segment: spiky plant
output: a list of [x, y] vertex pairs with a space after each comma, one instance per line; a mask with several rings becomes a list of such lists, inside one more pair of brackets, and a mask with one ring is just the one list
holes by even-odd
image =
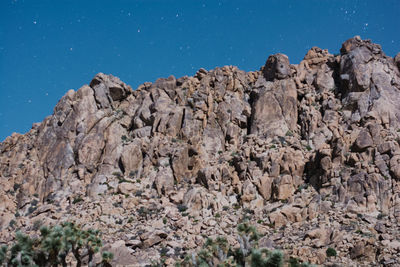
[[289, 261], [288, 262], [288, 266], [291, 267], [313, 267], [315, 266], [308, 263], [300, 263], [298, 259], [296, 258], [290, 257]]
[[[213, 266], [224, 267], [242, 266], [259, 267], [282, 267], [284, 264], [284, 257], [282, 252], [277, 250], [271, 251], [264, 248], [259, 248], [258, 243], [260, 236], [255, 227], [250, 225], [247, 222], [242, 224], [238, 225], [238, 239], [240, 246], [234, 252], [224, 237], [219, 237], [215, 239], [208, 238], [200, 251], [197, 253], [188, 254], [182, 262], [178, 262], [176, 266], [195, 267], [209, 267]], [[297, 259], [292, 258], [287, 262], [289, 267], [308, 267], [311, 266], [303, 262], [301, 265]]]
[[257, 250], [253, 250], [251, 254], [251, 267], [267, 266], [267, 258], [265, 256], [261, 251]]
[[114, 256], [113, 253], [106, 251], [105, 250], [102, 254], [102, 266], [105, 267], [111, 267], [111, 262]]
[[68, 248], [65, 239], [65, 234], [61, 226], [56, 226], [52, 228], [43, 227], [40, 229], [42, 238], [41, 245], [42, 250], [46, 253], [47, 261], [53, 265], [53, 266], [57, 266], [58, 264], [62, 264], [63, 266], [67, 266], [65, 259], [68, 252]]
[[258, 247], [258, 241], [260, 237], [255, 227], [250, 225], [247, 223], [242, 223], [244, 224], [239, 224], [237, 228], [238, 232], [238, 234], [237, 238], [240, 245], [240, 248], [245, 257], [246, 257], [251, 253], [251, 249]]
[[[60, 225], [51, 227], [42, 226], [40, 230], [40, 237], [32, 240], [30, 237], [19, 232], [16, 233], [16, 242], [12, 245], [10, 250], [5, 246], [1, 247], [0, 252], [0, 265], [5, 266], [67, 266], [66, 259], [68, 255], [72, 253], [76, 260], [76, 266], [81, 266], [83, 258], [87, 257], [88, 261], [88, 266], [94, 266], [94, 254], [100, 251], [102, 244], [100, 231], [92, 229], [84, 230], [70, 221]], [[103, 252], [103, 261], [99, 264], [102, 266], [111, 266], [110, 263], [113, 257], [112, 253], [107, 252]]]
[[269, 256], [267, 260], [267, 264], [264, 266], [273, 267], [282, 267], [283, 265], [283, 253], [280, 251], [276, 251], [272, 252], [270, 256]]
[[10, 257], [6, 265], [17, 266], [37, 266], [34, 262], [33, 258], [35, 254], [33, 249], [34, 245], [34, 240], [33, 240], [28, 236], [23, 234], [19, 231], [17, 231], [16, 236], [16, 242], [15, 244], [11, 246], [10, 253]]
[[4, 246], [1, 246], [0, 251], [0, 265], [5, 265], [6, 259], [7, 259], [7, 255], [8, 247], [6, 245], [2, 245]]

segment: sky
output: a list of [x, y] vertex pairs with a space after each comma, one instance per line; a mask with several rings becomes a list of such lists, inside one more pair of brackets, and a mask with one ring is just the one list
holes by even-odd
[[352, 0], [263, 1], [247, 0], [205, 1], [183, 0], [179, 1], [159, 0], [130, 1], [126, 0], [85, 0], [0, 0], [0, 142], [14, 132], [23, 133], [29, 131], [34, 122], [39, 122], [52, 113], [59, 99], [70, 89], [78, 90], [82, 85], [89, 83], [96, 73], [113, 74], [134, 88], [145, 82], [152, 82], [161, 77], [194, 75], [199, 68], [211, 69], [227, 65], [234, 65], [246, 71], [257, 70], [264, 64], [269, 55], [280, 52], [288, 55], [291, 64], [298, 64], [312, 46], [328, 49], [331, 53], [338, 53], [343, 42], [356, 35], [380, 44], [386, 54], [393, 57], [400, 51], [400, 1]]

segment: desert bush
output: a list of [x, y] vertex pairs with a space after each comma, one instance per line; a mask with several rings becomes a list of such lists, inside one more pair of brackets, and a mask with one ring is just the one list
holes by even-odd
[[208, 238], [200, 251], [186, 255], [183, 261], [177, 263], [177, 266], [193, 267], [222, 266], [220, 267], [240, 266], [263, 267], [280, 267], [284, 266], [297, 267], [306, 267], [311, 266], [306, 263], [299, 263], [299, 260], [292, 258], [286, 261], [282, 252], [278, 250], [271, 251], [264, 248], [259, 248], [258, 243], [260, 236], [255, 227], [245, 223], [244, 223], [237, 226], [238, 233], [237, 237], [240, 247], [235, 249], [229, 245], [225, 237], [217, 237], [216, 239]]
[[100, 251], [102, 246], [102, 242], [100, 236], [100, 231], [92, 229], [84, 230], [74, 223], [66, 222], [59, 225], [48, 227], [44, 226], [40, 228], [40, 237], [33, 238], [20, 232], [16, 232], [15, 242], [10, 247], [4, 246], [0, 248], [0, 266], [67, 266], [66, 260], [69, 255], [75, 258], [77, 267], [82, 266], [84, 258], [89, 266], [111, 266], [110, 263], [113, 257], [112, 253], [107, 252], [103, 252], [102, 262], [98, 264], [94, 264], [94, 254]]
[[337, 254], [336, 250], [334, 248], [330, 248], [330, 246], [326, 251], [326, 255], [329, 257], [335, 257]]

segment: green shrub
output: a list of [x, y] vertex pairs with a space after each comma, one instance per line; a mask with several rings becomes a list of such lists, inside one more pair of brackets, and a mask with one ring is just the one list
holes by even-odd
[[4, 245], [1, 247], [0, 248], [0, 265], [1, 265], [5, 264], [7, 256], [7, 253], [8, 247]]
[[[241, 247], [234, 249], [228, 243], [226, 237], [217, 237], [216, 239], [208, 238], [200, 251], [186, 255], [183, 261], [177, 263], [177, 266], [193, 267], [222, 266], [228, 267], [233, 266], [268, 267], [283, 267], [285, 262], [283, 253], [277, 250], [271, 251], [267, 249], [258, 247], [258, 241], [260, 236], [255, 227], [245, 223], [238, 225], [238, 234], [237, 238]], [[308, 263], [300, 263], [296, 258], [290, 258], [290, 259], [285, 266], [294, 267], [309, 267]]]
[[[70, 221], [60, 225], [49, 227], [44, 226], [40, 228], [40, 236], [32, 238], [17, 231], [15, 243], [11, 245], [10, 250], [6, 245], [0, 248], [0, 265], [5, 266], [67, 266], [66, 259], [68, 255], [74, 256], [76, 261], [76, 266], [81, 266], [83, 258], [87, 257], [89, 267], [94, 265], [93, 261], [95, 253], [99, 252], [102, 246], [102, 242], [100, 238], [100, 231], [92, 229], [84, 230]], [[113, 257], [112, 253], [107, 252], [103, 252], [103, 259], [99, 266], [111, 266], [109, 263]]]
[[181, 211], [181, 213], [186, 211], [188, 209], [186, 205], [182, 204], [178, 204], [177, 207], [179, 211], [180, 213]]
[[309, 267], [314, 266], [307, 263], [300, 263], [298, 259], [293, 257], [290, 257], [289, 261], [288, 262], [288, 266], [291, 267]]
[[282, 267], [283, 265], [283, 253], [279, 251], [273, 251], [270, 256], [266, 259], [266, 264], [264, 265], [255, 265], [257, 266], [261, 266], [278, 267]]
[[326, 251], [326, 255], [329, 257], [335, 257], [337, 254], [336, 250], [334, 248], [330, 248], [330, 246]]
[[111, 267], [110, 261], [111, 262], [114, 256], [113, 253], [106, 251], [105, 250], [102, 254], [102, 260], [101, 265], [104, 267]]
[[73, 199], [73, 204], [76, 204], [83, 201], [83, 199], [80, 195], [78, 196]]

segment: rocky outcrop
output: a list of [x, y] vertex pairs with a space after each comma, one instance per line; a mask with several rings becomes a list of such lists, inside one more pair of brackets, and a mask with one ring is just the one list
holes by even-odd
[[[400, 215], [400, 87], [399, 54], [393, 59], [385, 55], [378, 44], [355, 37], [343, 43], [340, 55], [332, 55], [326, 50], [313, 47], [298, 65], [291, 65], [287, 56], [280, 54], [270, 56], [260, 71], [247, 72], [228, 66], [208, 71], [201, 69], [192, 77], [158, 79], [153, 83], [145, 83], [134, 90], [114, 76], [100, 73], [88, 84], [76, 91], [70, 90], [57, 104], [52, 115], [23, 135], [14, 134], [0, 144], [0, 242], [6, 243], [13, 239], [16, 228], [34, 232], [38, 223], [49, 224], [70, 220], [103, 230], [106, 244], [117, 255], [114, 264], [143, 266], [164, 255], [170, 265], [185, 252], [200, 247], [208, 236], [225, 235], [233, 246], [238, 245], [234, 235], [236, 224], [249, 219], [265, 236], [266, 246], [285, 250], [303, 260], [318, 264], [338, 263], [346, 266], [367, 265], [398, 266]], [[338, 250], [338, 258], [328, 258], [325, 252], [329, 246]]]
[[344, 108], [347, 112], [344, 113], [345, 118], [355, 122], [365, 123], [369, 120], [375, 121], [382, 125], [390, 126], [395, 128], [399, 128], [400, 118], [400, 104], [398, 100], [400, 95], [399, 88], [400, 88], [399, 71], [393, 63], [393, 59], [384, 55], [380, 46], [356, 37], [345, 42], [341, 49], [342, 56], [340, 64], [340, 75], [343, 93], [343, 100]]

